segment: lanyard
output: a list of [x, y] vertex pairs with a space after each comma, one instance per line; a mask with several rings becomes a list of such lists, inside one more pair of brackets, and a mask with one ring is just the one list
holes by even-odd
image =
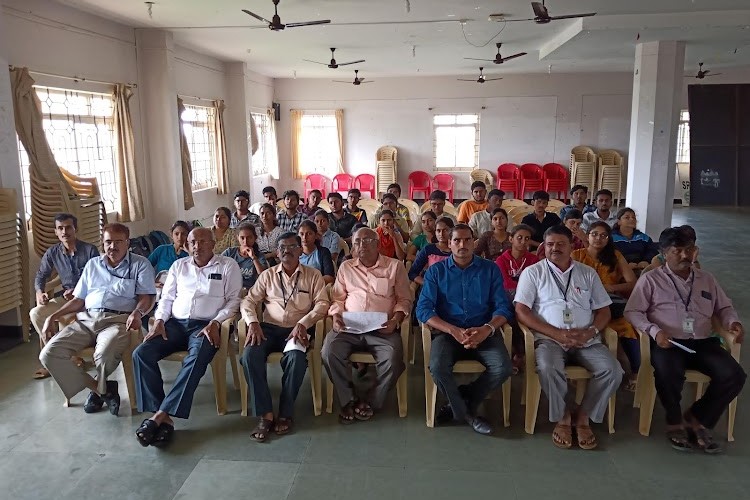
[[549, 271], [555, 282], [559, 290], [562, 295], [565, 302], [567, 303], [567, 296], [572, 278], [573, 270], [571, 268], [567, 283], [564, 289], [563, 288], [562, 283], [555, 273], [551, 267], [547, 264]]
[[[688, 307], [690, 303], [693, 291], [694, 279], [691, 283], [688, 295], [687, 294], [687, 299], [684, 299], [674, 279], [671, 275], [667, 273], [667, 274], [672, 282], [675, 289], [682, 302], [685, 307], [685, 311], [688, 312]], [[694, 276], [692, 270], [690, 277], [693, 278]]]
[[128, 260], [128, 264], [127, 273], [125, 276], [121, 276], [113, 272], [114, 268], [110, 269], [107, 263], [105, 261], [105, 268], [111, 276], [115, 277], [119, 279], [132, 279], [130, 278], [131, 272], [131, 264], [130, 253], [128, 250], [128, 255], [127, 253], [126, 257]]
[[286, 295], [286, 288], [284, 284], [284, 277], [282, 276], [283, 268], [279, 273], [280, 282], [282, 290], [282, 297], [284, 305], [284, 309], [286, 309], [289, 302], [291, 300], [297, 289], [301, 275], [301, 271], [299, 270], [296, 278], [295, 283], [288, 297]]
[[511, 256], [509, 263], [510, 268], [511, 272], [511, 277], [517, 278], [519, 277], [521, 272], [524, 268], [524, 267], [526, 260], [525, 256], [517, 269], [513, 266], [515, 259]]

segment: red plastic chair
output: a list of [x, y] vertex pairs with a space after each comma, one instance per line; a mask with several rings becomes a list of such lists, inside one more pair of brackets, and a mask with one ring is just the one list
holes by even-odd
[[543, 170], [538, 164], [529, 163], [521, 165], [520, 169], [520, 198], [524, 199], [526, 193], [544, 189]]
[[361, 174], [356, 176], [354, 180], [354, 186], [357, 190], [358, 188], [364, 197], [364, 193], [369, 193], [371, 199], [375, 199], [375, 190], [376, 192], [375, 183], [376, 179], [373, 175], [369, 174]]
[[568, 187], [569, 183], [568, 176], [568, 169], [557, 163], [548, 163], [543, 166], [544, 190], [551, 194], [554, 193], [558, 195], [562, 192], [562, 195], [557, 198], [563, 200], [567, 205], [568, 201]]
[[323, 175], [319, 174], [311, 174], [306, 177], [304, 183], [304, 199], [307, 200], [310, 191], [317, 189], [321, 192], [323, 199], [326, 199], [327, 189], [328, 184], [330, 181], [330, 179]]
[[433, 178], [433, 190], [441, 190], [445, 192], [450, 202], [453, 203], [454, 199], [454, 186], [455, 182], [454, 177], [450, 174], [445, 173], [436, 174]]
[[335, 175], [332, 181], [332, 185], [331, 192], [347, 192], [354, 187], [354, 177], [348, 174], [344, 173], [339, 174]]
[[409, 199], [414, 200], [414, 193], [422, 193], [425, 195], [425, 199], [428, 199], [432, 191], [432, 179], [428, 173], [423, 171], [414, 171], [408, 175], [409, 191]]
[[520, 171], [518, 165], [511, 163], [500, 164], [497, 170], [497, 182], [496, 187], [506, 193], [513, 193], [512, 198], [518, 198], [519, 192], [519, 183]]

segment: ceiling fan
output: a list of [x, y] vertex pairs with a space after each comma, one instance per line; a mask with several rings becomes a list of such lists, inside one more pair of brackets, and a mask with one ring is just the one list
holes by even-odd
[[550, 16], [543, 0], [542, 2], [531, 2], [531, 3], [535, 16], [534, 18], [518, 19], [505, 19], [503, 20], [512, 22], [523, 21], [533, 21], [538, 24], [546, 24], [554, 20], [570, 19], [575, 18], [590, 17], [596, 15], [596, 13], [586, 13], [557, 16]]
[[702, 70], [704, 62], [700, 62], [699, 65], [699, 69], [697, 73], [694, 77], [694, 78], [699, 79], [704, 79], [705, 77], [709, 77], [721, 75], [723, 73], [711, 73], [711, 70]]
[[483, 74], [483, 67], [479, 67], [480, 72], [479, 76], [477, 80], [469, 79], [456, 79], [459, 81], [465, 81], [474, 82], [482, 84], [488, 81], [501, 80], [502, 78], [503, 77], [495, 78], [486, 78]]
[[370, 83], [374, 82], [371, 80], [367, 81], [366, 82], [364, 78], [359, 78], [358, 75], [358, 70], [355, 70], [355, 78], [353, 82], [338, 80], [333, 80], [333, 82], [342, 83], [352, 84], [356, 86], [360, 85], [364, 83]]
[[497, 42], [496, 45], [497, 49], [497, 53], [494, 59], [492, 60], [473, 58], [469, 58], [465, 57], [464, 59], [470, 60], [474, 60], [492, 62], [496, 64], [501, 64], [508, 60], [527, 55], [527, 53], [523, 52], [511, 55], [503, 58], [500, 53], [500, 50], [502, 43]]
[[339, 63], [335, 60], [334, 53], [337, 48], [330, 48], [332, 57], [329, 63], [327, 63], [303, 59], [304, 61], [319, 64], [326, 65], [328, 68], [335, 69], [341, 66], [356, 64], [365, 62], [365, 59], [348, 62], [343, 63]]
[[268, 28], [273, 31], [280, 31], [289, 28], [306, 26], [326, 24], [330, 23], [330, 20], [321, 20], [282, 24], [276, 8], [281, 0], [273, 0], [274, 8], [275, 12], [271, 22], [270, 21], [246, 9], [242, 9], [242, 11], [260, 21], [268, 24]]

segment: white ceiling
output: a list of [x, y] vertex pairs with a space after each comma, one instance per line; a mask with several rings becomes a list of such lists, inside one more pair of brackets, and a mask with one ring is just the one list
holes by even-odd
[[[280, 0], [279, 13], [283, 23], [331, 18], [331, 25], [288, 29], [280, 33], [259, 27], [260, 23], [240, 11], [245, 8], [269, 19], [273, 14], [272, 0], [155, 0], [151, 20], [143, 0], [57, 0], [61, 3], [134, 27], [171, 28], [177, 44], [228, 61], [245, 61], [251, 70], [272, 77], [347, 77], [353, 75], [354, 66], [334, 70], [301, 60], [308, 59], [326, 62], [330, 59], [329, 47], [337, 47], [336, 57], [339, 62], [366, 58], [365, 63], [356, 66], [362, 76], [467, 75], [477, 73], [480, 62], [468, 61], [462, 57], [494, 58], [496, 41], [503, 42], [503, 56], [526, 50], [528, 55], [500, 65], [485, 63], [485, 74], [543, 72], [565, 72], [632, 70], [636, 41], [686, 40], [686, 72], [692, 72], [698, 61], [704, 61], [707, 68], [750, 65], [750, 1], [743, 0], [547, 0], [551, 16], [596, 11], [598, 16], [584, 19], [555, 21], [546, 25], [524, 22], [501, 23], [487, 21], [489, 14], [504, 13], [508, 19], [534, 17], [528, 0], [409, 0], [410, 13], [405, 0]], [[415, 21], [440, 21], [419, 24]]]

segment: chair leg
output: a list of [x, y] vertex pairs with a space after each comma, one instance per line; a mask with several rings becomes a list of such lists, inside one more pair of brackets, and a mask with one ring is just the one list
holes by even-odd
[[122, 364], [131, 410], [131, 415], [136, 415], [138, 412], [137, 398], [135, 389], [134, 372], [132, 358], [132, 352], [126, 352], [122, 359]]
[[430, 376], [429, 380], [425, 379], [425, 391], [426, 413], [426, 423], [427, 427], [432, 428], [434, 427], [435, 415], [435, 410], [437, 395], [437, 388]]
[[696, 401], [700, 399], [703, 395], [705, 391], [705, 384], [701, 382], [697, 382], [696, 384], [696, 388], [695, 399]]
[[416, 353], [416, 344], [415, 333], [412, 327], [410, 332], [408, 346], [408, 351], [409, 361], [411, 365], [415, 365]]
[[400, 417], [403, 418], [407, 416], [407, 372], [405, 369], [397, 381], [397, 394], [399, 414]]
[[217, 353], [211, 362], [212, 374], [214, 379], [215, 399], [216, 397], [217, 414], [221, 416], [225, 415], [227, 412], [226, 385], [226, 354]]
[[69, 398], [65, 397], [64, 400], [64, 404], [63, 402], [64, 407], [71, 407], [71, 403]]
[[310, 378], [311, 376], [312, 395], [314, 410], [314, 415], [317, 416], [321, 415], [322, 411], [322, 399], [321, 376], [321, 359], [313, 354], [312, 356], [311, 371]]
[[525, 375], [523, 378], [522, 384], [522, 388], [521, 399], [520, 403], [523, 407], [526, 403], [527, 383], [527, 378]]
[[727, 435], [727, 441], [732, 442], [735, 440], [733, 435], [737, 405], [738, 401], [736, 397], [729, 405], [727, 415], [728, 426]]
[[643, 388], [640, 410], [639, 421], [639, 431], [641, 435], [648, 436], [650, 432], [656, 396], [656, 392], [653, 379], [649, 377], [648, 385]]
[[616, 393], [610, 397], [608, 404], [607, 418], [608, 422], [609, 433], [611, 434], [615, 433], [614, 423], [615, 419], [616, 397]]
[[537, 417], [538, 408], [541, 392], [541, 386], [537, 375], [526, 373], [526, 400], [525, 431], [529, 434], [534, 434], [535, 425]]
[[510, 427], [510, 406], [511, 384], [511, 379], [510, 377], [503, 383], [502, 387], [503, 417], [504, 427]]
[[229, 349], [228, 355], [230, 363], [230, 367], [232, 372], [234, 389], [237, 390], [239, 389], [239, 377], [238, 354], [231, 349]]
[[326, 411], [328, 414], [332, 413], [333, 406], [334, 392], [334, 387], [332, 382], [329, 377], [326, 377], [326, 387], [327, 391], [326, 398], [327, 402]]
[[636, 385], [636, 389], [634, 395], [633, 404], [633, 408], [640, 408], [641, 402], [643, 395], [643, 390], [642, 388], [644, 384], [642, 372], [644, 371], [640, 369], [637, 376]]
[[247, 381], [244, 376], [240, 377], [239, 386], [241, 401], [241, 416], [248, 416], [248, 395], [249, 389]]

